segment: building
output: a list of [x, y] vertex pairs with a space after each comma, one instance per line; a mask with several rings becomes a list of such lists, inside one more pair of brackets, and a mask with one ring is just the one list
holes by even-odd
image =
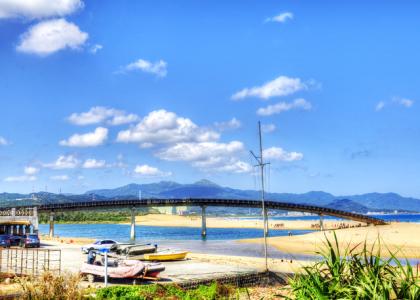
[[185, 214], [188, 210], [188, 207], [186, 206], [163, 206], [159, 207], [154, 207], [158, 212], [162, 214], [175, 215], [181, 215]]

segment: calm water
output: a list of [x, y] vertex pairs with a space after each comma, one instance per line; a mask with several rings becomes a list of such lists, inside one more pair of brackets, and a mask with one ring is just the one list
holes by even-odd
[[[157, 243], [160, 248], [174, 248], [203, 253], [263, 257], [263, 246], [256, 244], [240, 243], [236, 240], [251, 238], [258, 238], [263, 236], [262, 229], [232, 228], [207, 228], [207, 238], [204, 242], [201, 238], [201, 228], [179, 227], [141, 226], [136, 226], [137, 243]], [[112, 239], [122, 242], [129, 242], [130, 225], [118, 224], [55, 224], [55, 233], [57, 236], [70, 237], [82, 237], [98, 239]], [[372, 215], [387, 221], [416, 222], [420, 223], [420, 214], [396, 214], [392, 215]], [[302, 260], [318, 258], [314, 256], [299, 255], [282, 252], [272, 247], [269, 247], [269, 256], [273, 258], [298, 259]], [[310, 220], [317, 221], [320, 219], [316, 216], [290, 216], [286, 217], [270, 217], [270, 221], [281, 220]], [[284, 236], [288, 234], [288, 230], [270, 230], [270, 236]], [[41, 224], [39, 229], [42, 234], [48, 234], [49, 229], [49, 225], [45, 224]], [[298, 235], [312, 232], [308, 230], [291, 230], [293, 235]], [[326, 217], [326, 219], [341, 221], [333, 217]], [[258, 220], [258, 217], [245, 218]], [[236, 216], [229, 219], [238, 219]]]
[[[130, 225], [116, 224], [55, 224], [55, 234], [59, 236], [68, 237], [83, 237], [99, 239], [114, 239], [121, 242], [128, 241], [130, 230]], [[201, 240], [201, 228], [178, 227], [145, 226], [136, 226], [136, 234], [139, 241], [153, 241], [180, 240], [184, 241], [195, 240]], [[260, 229], [234, 228], [207, 228], [207, 240], [233, 240], [262, 237], [264, 232]], [[288, 234], [288, 230], [271, 230], [269, 236], [284, 236]], [[49, 224], [41, 224], [39, 227], [41, 233], [48, 234], [49, 228]], [[291, 230], [292, 234], [297, 235], [312, 232], [308, 230]]]
[[[204, 242], [201, 238], [201, 228], [179, 227], [136, 226], [136, 233], [137, 237], [136, 242], [141, 243], [156, 243], [162, 249], [166, 248], [187, 250], [201, 253], [233, 255], [257, 257], [263, 257], [264, 254], [262, 245], [236, 242], [237, 239], [256, 238], [263, 237], [263, 231], [259, 229], [253, 229], [207, 228], [207, 238]], [[98, 239], [113, 239], [120, 242], [129, 242], [130, 225], [114, 224], [55, 224], [55, 235], [65, 237], [82, 237]], [[272, 247], [269, 247], [269, 253], [271, 258], [300, 259], [313, 259], [313, 256], [297, 255], [284, 253]], [[283, 236], [288, 234], [288, 230], [271, 230], [269, 236]], [[45, 224], [40, 224], [39, 229], [42, 234], [48, 234], [49, 229], [49, 225]], [[308, 230], [291, 230], [292, 234], [297, 235], [312, 232]]]

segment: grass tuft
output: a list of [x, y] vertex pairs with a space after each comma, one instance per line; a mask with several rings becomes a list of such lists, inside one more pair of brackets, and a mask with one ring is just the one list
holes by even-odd
[[380, 246], [376, 252], [374, 250], [375, 244], [369, 250], [365, 242], [361, 250], [357, 250], [360, 244], [352, 248], [347, 247], [344, 253], [340, 253], [338, 240], [334, 232], [334, 240], [330, 240], [326, 238], [324, 250], [318, 253], [322, 256], [322, 260], [312, 265], [303, 268], [303, 274], [297, 275], [289, 282], [293, 299], [347, 299], [372, 300], [399, 299], [420, 300], [420, 281], [418, 270], [415, 271], [408, 261], [403, 265], [394, 253], [389, 252], [389, 258], [381, 257]]

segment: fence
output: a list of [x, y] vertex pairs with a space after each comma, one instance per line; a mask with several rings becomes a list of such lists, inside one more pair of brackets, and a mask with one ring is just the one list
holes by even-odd
[[36, 249], [16, 248], [0, 248], [0, 274], [10, 276], [39, 276], [44, 272], [49, 271], [59, 275], [61, 271], [61, 250], [51, 249], [42, 249], [34, 248]]

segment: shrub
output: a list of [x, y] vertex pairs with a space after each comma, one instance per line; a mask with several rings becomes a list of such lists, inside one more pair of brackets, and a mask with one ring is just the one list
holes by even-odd
[[295, 276], [290, 282], [291, 292], [296, 299], [367, 299], [405, 299], [416, 300], [420, 299], [420, 283], [417, 270], [415, 272], [410, 264], [406, 259], [404, 266], [394, 253], [390, 253], [389, 258], [385, 258], [381, 257], [380, 249], [374, 252], [374, 244], [370, 250], [365, 243], [361, 250], [356, 250], [359, 245], [351, 249], [347, 247], [344, 253], [340, 253], [339, 246], [335, 233], [333, 243], [327, 237], [325, 245], [325, 250], [318, 253], [322, 256], [322, 260], [310, 266], [304, 267], [303, 274]]
[[20, 299], [35, 300], [74, 300], [83, 299], [85, 292], [79, 287], [80, 277], [76, 275], [67, 274], [56, 276], [46, 271], [40, 278], [18, 278], [16, 282], [21, 286], [22, 292]]

